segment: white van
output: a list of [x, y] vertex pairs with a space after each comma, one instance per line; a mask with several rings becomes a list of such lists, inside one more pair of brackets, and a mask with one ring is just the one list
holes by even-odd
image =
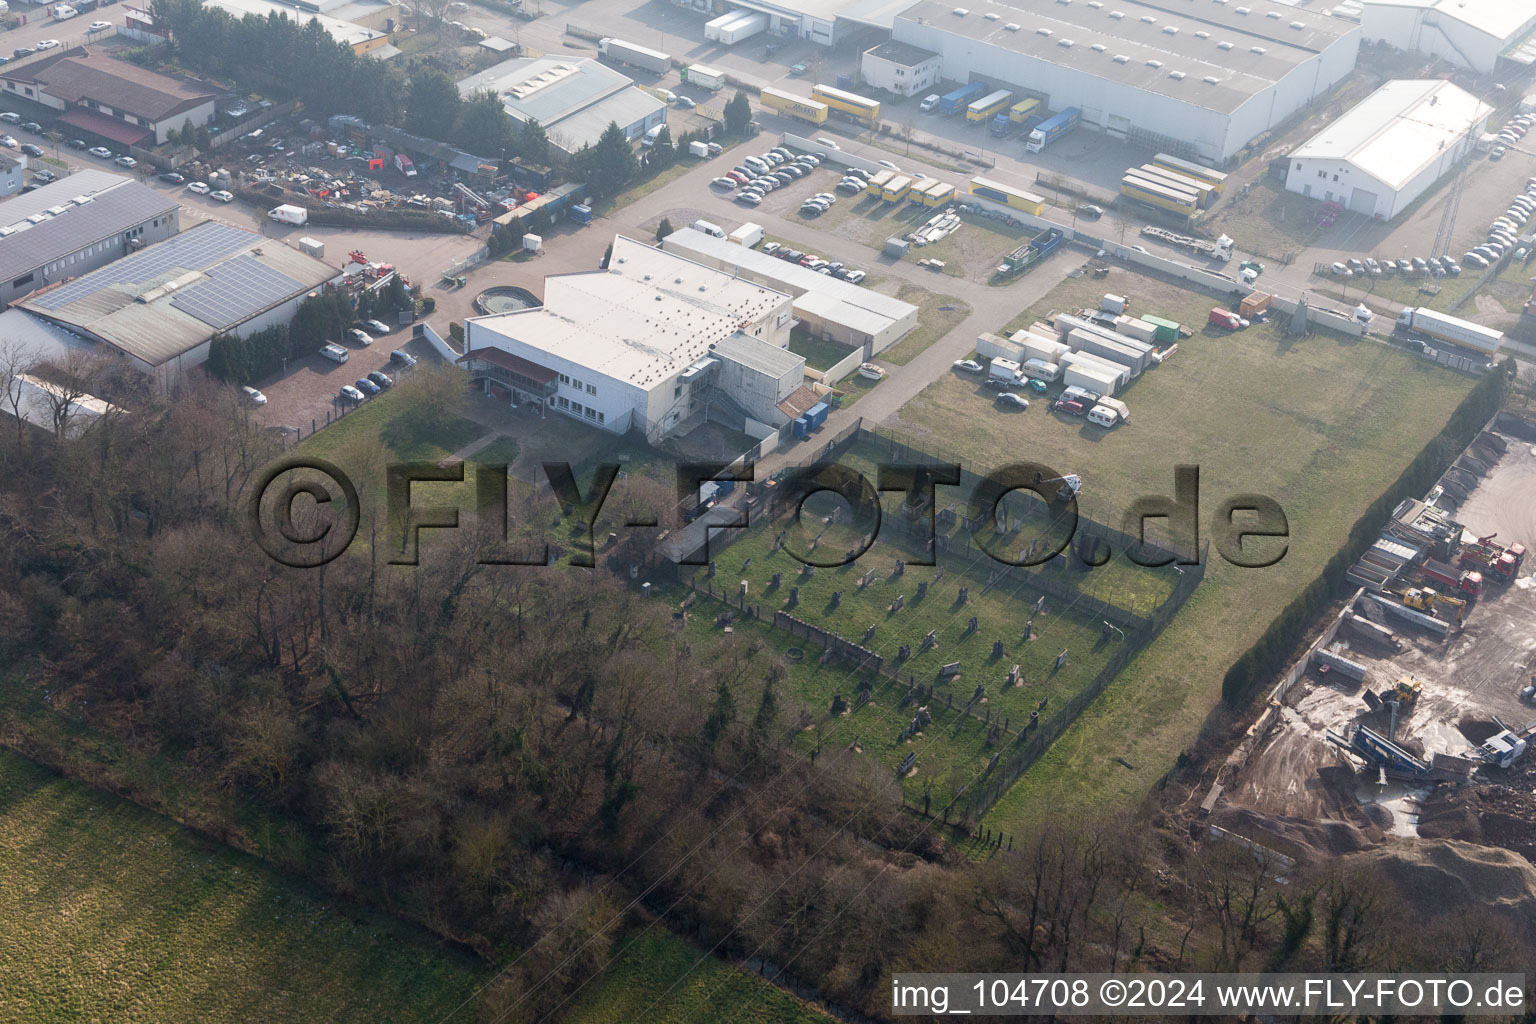
[[700, 219], [695, 221], [690, 225], [693, 229], [714, 237], [723, 239], [727, 237], [725, 231], [719, 226], [705, 220]]
[[919, 106], [919, 111], [923, 113], [928, 113], [937, 107], [941, 100], [940, 94], [928, 94], [921, 102]]
[[642, 148], [649, 148], [655, 145], [657, 139], [662, 131], [666, 128], [666, 124], [657, 125], [646, 131], [642, 138], [641, 142]]
[[1120, 415], [1114, 410], [1102, 405], [1095, 405], [1086, 415], [1087, 421], [1106, 428], [1114, 426], [1118, 421]]

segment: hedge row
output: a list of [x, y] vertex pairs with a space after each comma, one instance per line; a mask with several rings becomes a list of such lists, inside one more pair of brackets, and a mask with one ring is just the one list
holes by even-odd
[[1223, 678], [1223, 699], [1234, 706], [1244, 704], [1257, 685], [1273, 677], [1304, 638], [1310, 627], [1347, 584], [1346, 571], [1377, 540], [1403, 496], [1425, 494], [1502, 404], [1513, 369], [1512, 360], [1497, 371], [1488, 373], [1454, 411], [1445, 427], [1417, 455], [1397, 480], [1376, 500], [1354, 525], [1344, 546], [1329, 561], [1320, 575], [1283, 609], [1257, 641], [1235, 661]]

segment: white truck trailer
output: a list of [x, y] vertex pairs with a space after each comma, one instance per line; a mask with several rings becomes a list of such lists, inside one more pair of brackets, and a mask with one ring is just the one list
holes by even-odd
[[1397, 330], [1423, 335], [1438, 341], [1451, 343], [1491, 357], [1497, 354], [1501, 347], [1504, 336], [1502, 332], [1432, 310], [1420, 307], [1406, 307], [1400, 314], [1397, 321]]
[[600, 54], [612, 61], [625, 64], [658, 74], [664, 74], [671, 69], [671, 58], [668, 54], [615, 38], [604, 38], [599, 40], [598, 49]]

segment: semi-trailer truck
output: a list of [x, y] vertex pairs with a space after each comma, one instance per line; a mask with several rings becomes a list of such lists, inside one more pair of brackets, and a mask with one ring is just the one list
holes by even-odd
[[625, 64], [658, 74], [663, 74], [671, 69], [671, 58], [668, 54], [614, 38], [603, 38], [598, 41], [599, 54], [612, 61]]
[[716, 19], [706, 24], [706, 39], [719, 42], [723, 45], [729, 46], [762, 33], [768, 26], [768, 15], [759, 12], [739, 11], [732, 15]]
[[725, 85], [725, 75], [723, 71], [696, 64], [684, 68], [680, 75], [682, 82], [712, 91], [717, 91]]
[[1001, 112], [1006, 113], [1005, 109], [1012, 97], [1013, 93], [1007, 90], [998, 90], [967, 105], [966, 121], [976, 123], [989, 121], [997, 114]]
[[1076, 128], [1080, 120], [1080, 110], [1076, 107], [1069, 107], [1038, 125], [1029, 135], [1026, 147], [1027, 152], [1036, 153]]
[[1445, 563], [1431, 559], [1419, 566], [1419, 573], [1427, 579], [1473, 595], [1481, 594], [1483, 587], [1483, 576], [1478, 570], [1462, 570]]
[[1042, 102], [1035, 98], [1027, 98], [1016, 103], [1006, 111], [997, 113], [993, 118], [989, 132], [994, 136], [1003, 137], [1021, 129], [1040, 108]]
[[987, 87], [984, 82], [977, 81], [958, 88], [942, 96], [939, 102], [938, 111], [941, 116], [950, 116], [965, 110], [969, 104], [983, 95], [986, 91]]
[[813, 124], [823, 124], [827, 121], [829, 110], [826, 104], [777, 89], [764, 87], [760, 92], [760, 100], [763, 106]]
[[1397, 321], [1397, 328], [1404, 332], [1420, 334], [1439, 341], [1448, 342], [1490, 356], [1498, 353], [1504, 336], [1502, 332], [1422, 307], [1406, 307], [1400, 314]]

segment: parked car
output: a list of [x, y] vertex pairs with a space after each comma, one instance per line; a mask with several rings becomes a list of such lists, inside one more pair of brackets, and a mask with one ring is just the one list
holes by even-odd
[[1448, 255], [1442, 258], [1442, 267], [1447, 274], [1452, 277], [1459, 276], [1462, 272], [1461, 266]]
[[952, 369], [967, 373], [979, 373], [983, 372], [984, 368], [980, 363], [974, 360], [966, 359], [956, 360], [952, 365]]
[[391, 352], [391, 362], [401, 365], [407, 368], [414, 366], [417, 362], [416, 358], [402, 349]]
[[1028, 410], [1030, 402], [1021, 395], [1013, 392], [1003, 392], [997, 396], [996, 403], [1005, 408], [1011, 408], [1021, 410]]
[[42, 125], [34, 121], [30, 121], [21, 123], [21, 128], [31, 133], [40, 135], [44, 133], [44, 129]]
[[347, 339], [361, 346], [368, 346], [372, 344], [372, 337], [365, 331], [355, 328], [348, 328], [345, 333]]
[[1019, 382], [1016, 378], [994, 377], [990, 377], [982, 382], [982, 386], [988, 389], [1001, 391], [1016, 386]]
[[685, 110], [692, 110], [697, 107], [697, 103], [691, 98], [684, 96], [677, 96], [675, 99], [675, 105], [679, 108]]
[[777, 258], [792, 262], [797, 262], [805, 256], [804, 252], [790, 248], [784, 249], [776, 253]]
[[732, 190], [737, 187], [738, 182], [732, 178], [723, 176], [715, 178], [711, 182], [711, 186], [715, 188], [727, 190]]
[[761, 196], [749, 192], [736, 195], [736, 201], [744, 205], [751, 207], [755, 207], [761, 204]]
[[158, 175], [160, 180], [173, 184], [184, 184], [186, 180], [185, 176], [177, 172], [165, 172]]
[[1462, 262], [1477, 269], [1486, 269], [1489, 265], [1489, 261], [1481, 255], [1475, 252], [1469, 251], [1462, 256]]
[[112, 23], [103, 20], [94, 21], [88, 25], [88, 31], [94, 32], [107, 30], [112, 28]]
[[820, 166], [821, 158], [813, 154], [805, 154], [798, 158], [801, 162], [809, 164], [812, 168]]
[[840, 150], [840, 147], [836, 140], [826, 137], [817, 137], [814, 141], [819, 145], [835, 151]]
[[371, 397], [378, 394], [382, 390], [379, 386], [367, 377], [357, 379], [354, 383], [354, 387]]
[[33, 45], [36, 51], [41, 52], [60, 47], [60, 41], [56, 39], [41, 39]]
[[344, 385], [340, 388], [339, 395], [340, 399], [345, 402], [356, 403], [361, 403], [366, 400], [366, 395], [361, 391], [352, 385]]
[[1091, 219], [1097, 219], [1103, 215], [1104, 211], [1102, 207], [1091, 203], [1082, 203], [1077, 206], [1076, 211], [1079, 216], [1087, 217]]
[[88, 149], [88, 143], [81, 139], [75, 138], [66, 140], [65, 145], [70, 148], [82, 151]]
[[1371, 276], [1377, 277], [1382, 276], [1381, 266], [1378, 261], [1373, 258], [1368, 257], [1363, 260], [1367, 273]]
[[21, 120], [20, 115], [9, 111], [0, 112], [0, 122], [15, 124], [19, 124]]
[[37, 52], [34, 48], [25, 46], [16, 48], [13, 52], [13, 58], [18, 59], [35, 54]]
[[1427, 262], [1424, 258], [1418, 257], [1412, 257], [1410, 262], [1414, 269], [1421, 274], [1427, 272], [1428, 268]]
[[861, 168], [849, 168], [844, 172], [847, 177], [858, 178], [866, 182], [873, 177], [872, 173]]
[[855, 269], [845, 273], [844, 279], [849, 283], [857, 285], [861, 283], [867, 275], [865, 271]]
[[391, 329], [389, 325], [377, 319], [368, 319], [361, 322], [361, 327], [365, 330], [376, 335], [384, 335], [390, 333]]
[[0, 145], [6, 148], [15, 149], [19, 146], [18, 142], [13, 136], [7, 135], [0, 135]]
[[900, 173], [900, 167], [891, 161], [882, 159], [877, 162], [879, 165]]
[[919, 105], [919, 112], [926, 113], [933, 111], [939, 104], [942, 97], [938, 94], [929, 94], [923, 98]]
[[116, 158], [115, 163], [119, 166], [129, 169], [137, 168], [138, 161], [130, 156], [124, 155]]
[[737, 184], [745, 184], [750, 180], [750, 176], [743, 173], [737, 170], [734, 170], [727, 173], [724, 177]]
[[1061, 412], [1067, 415], [1078, 416], [1084, 415], [1086, 410], [1083, 404], [1075, 399], [1061, 398], [1056, 401], [1053, 407], [1056, 411]]
[[45, 152], [42, 147], [32, 143], [22, 143], [20, 146], [20, 151], [31, 157], [38, 158], [45, 156]]
[[34, 180], [45, 184], [56, 180], [57, 176], [54, 172], [46, 168], [39, 168], [34, 173]]
[[1502, 160], [1507, 151], [1505, 145], [1495, 145], [1490, 152], [1489, 157], [1489, 161], [1497, 161]]
[[827, 267], [828, 265], [827, 261], [819, 259], [815, 259], [805, 264], [806, 269], [818, 271]]
[[88, 150], [89, 155], [102, 159], [112, 159], [114, 155], [109, 149], [101, 146], [97, 146]]
[[822, 262], [819, 256], [806, 253], [797, 262], [802, 266], [806, 266], [816, 262]]
[[267, 398], [262, 392], [255, 388], [250, 386], [242, 386], [241, 390], [245, 397], [253, 404], [259, 406], [267, 404]]
[[813, 195], [812, 198], [824, 200], [829, 204], [835, 204], [837, 200], [837, 197], [831, 193], [825, 192], [821, 192]]
[[1362, 260], [1352, 257], [1345, 261], [1346, 265], [1353, 275], [1364, 275], [1366, 272], [1366, 267]]
[[393, 386], [394, 380], [381, 371], [376, 370], [367, 374], [367, 378], [380, 388], [385, 390]]
[[219, 190], [208, 193], [209, 197], [218, 201], [225, 203], [232, 202], [235, 198], [233, 194], [226, 190]]
[[1330, 268], [1331, 272], [1336, 276], [1348, 278], [1353, 277], [1353, 271], [1342, 262], [1334, 262]]
[[199, 181], [195, 181], [186, 185], [186, 190], [196, 194], [209, 194], [210, 187], [207, 183]]
[[828, 207], [819, 204], [807, 203], [801, 206], [798, 211], [801, 216], [814, 218], [819, 216], [826, 212]]
[[776, 255], [783, 247], [780, 243], [768, 241], [762, 244], [759, 248], [759, 252], [769, 255]]

